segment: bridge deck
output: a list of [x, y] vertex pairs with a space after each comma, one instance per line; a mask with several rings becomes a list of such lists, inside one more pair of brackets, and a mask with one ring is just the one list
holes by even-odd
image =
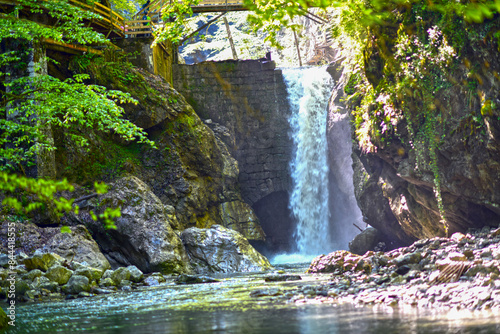
[[215, 12], [232, 11], [236, 11], [247, 10], [243, 5], [243, 1], [239, 0], [230, 0], [226, 1], [222, 0], [203, 0], [196, 6], [192, 6], [193, 13], [206, 12]]
[[[172, 2], [172, 0], [152, 0], [148, 5], [142, 8], [139, 12], [135, 14], [133, 20], [125, 21], [125, 29], [124, 33], [129, 37], [144, 36], [152, 33], [154, 29], [159, 27], [162, 25], [161, 14], [162, 9], [169, 6]], [[243, 0], [201, 0], [198, 5], [192, 7], [193, 13], [214, 12], [219, 12], [242, 11], [247, 10], [243, 5]]]

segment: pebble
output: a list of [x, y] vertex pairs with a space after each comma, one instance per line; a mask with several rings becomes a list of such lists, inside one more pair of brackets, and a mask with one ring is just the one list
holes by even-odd
[[[405, 304], [414, 307], [421, 307], [445, 309], [465, 309], [474, 310], [489, 309], [500, 311], [500, 237], [500, 229], [493, 230], [488, 227], [480, 230], [473, 230], [466, 234], [456, 233], [449, 238], [435, 238], [420, 240], [410, 246], [383, 253], [369, 252], [362, 256], [355, 255], [345, 251], [338, 251], [315, 258], [307, 272], [312, 273], [332, 273], [327, 290], [322, 286], [311, 285], [295, 290], [289, 302], [300, 303], [334, 303], [351, 302], [361, 304], [383, 304], [393, 307]], [[444, 277], [454, 277], [454, 275], [444, 275], [449, 272], [456, 273], [460, 274], [456, 282], [442, 281]], [[308, 299], [314, 290], [316, 292], [314, 300]], [[466, 269], [459, 269], [465, 265]]]

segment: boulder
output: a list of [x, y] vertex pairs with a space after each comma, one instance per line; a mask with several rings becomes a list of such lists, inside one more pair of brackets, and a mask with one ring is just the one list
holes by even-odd
[[143, 272], [140, 270], [135, 266], [128, 266], [127, 268], [130, 273], [130, 278], [129, 278], [132, 282], [137, 283], [141, 281], [144, 277]]
[[85, 263], [89, 266], [103, 270], [109, 269], [110, 265], [107, 259], [101, 252], [98, 245], [91, 236], [86, 227], [82, 225], [71, 227], [71, 233], [57, 233], [49, 240], [48, 240], [43, 249], [57, 254], [63, 257], [69, 261], [77, 261], [81, 263]]
[[160, 283], [156, 276], [151, 276], [144, 279], [144, 284], [147, 286], [158, 286]]
[[382, 242], [381, 236], [378, 231], [378, 230], [372, 227], [368, 227], [355, 237], [349, 244], [349, 251], [355, 254], [364, 255], [368, 251], [373, 251], [380, 241]]
[[254, 249], [243, 236], [239, 233], [219, 225], [214, 225], [209, 229], [191, 228], [187, 229], [181, 233], [181, 239], [191, 260], [191, 264], [197, 273], [231, 272], [246, 272], [267, 270], [272, 268], [268, 260]]
[[91, 281], [96, 281], [100, 279], [102, 277], [103, 273], [100, 269], [89, 267], [83, 267], [78, 268], [75, 272], [76, 275], [81, 275], [86, 277]]
[[162, 274], [158, 273], [152, 273], [150, 276], [145, 278], [144, 280], [144, 284], [148, 286], [157, 286], [161, 284], [159, 283], [163, 283], [166, 281]]
[[108, 278], [101, 279], [99, 283], [100, 286], [103, 287], [109, 287], [118, 285], [109, 277], [106, 277]]
[[30, 288], [31, 282], [30, 282], [26, 280], [17, 280], [15, 283], [16, 298], [20, 298], [22, 296], [28, 291], [30, 290]]
[[221, 213], [223, 226], [239, 232], [248, 240], [265, 240], [265, 234], [260, 225], [257, 217], [251, 207], [246, 203], [237, 199], [236, 201], [225, 202], [220, 205], [220, 209]]
[[80, 275], [73, 275], [69, 280], [65, 286], [63, 288], [66, 293], [73, 294], [78, 294], [83, 291], [88, 292], [90, 291], [90, 287], [89, 280], [87, 277]]
[[307, 273], [330, 273], [341, 274], [345, 272], [361, 272], [370, 273], [372, 269], [372, 265], [361, 256], [346, 251], [342, 250], [340, 251], [336, 251], [326, 255], [321, 255], [313, 259]]
[[175, 284], [192, 284], [211, 283], [220, 282], [220, 281], [208, 276], [201, 276], [189, 275], [181, 274], [183, 275], [179, 275], [175, 280]]
[[[16, 223], [16, 234], [19, 236], [16, 239], [16, 250], [31, 254], [37, 251], [39, 252], [36, 254], [51, 253], [60, 257], [57, 261], [61, 263], [65, 261], [69, 262], [76, 261], [104, 270], [110, 268], [110, 264], [101, 252], [97, 244], [90, 235], [85, 226], [81, 225], [70, 227], [72, 233], [61, 233], [61, 227], [39, 227], [31, 223]], [[36, 257], [21, 258], [17, 261], [26, 265], [28, 270], [37, 269], [45, 271], [56, 262], [45, 255], [46, 259], [41, 258], [37, 255]], [[6, 236], [6, 228], [7, 224], [0, 222], [0, 240]], [[0, 241], [0, 250], [1, 252], [4, 246]]]
[[23, 263], [29, 271], [37, 269], [44, 271], [46, 271], [52, 266], [57, 264], [61, 264], [65, 262], [65, 259], [58, 255], [53, 253], [42, 253], [41, 251], [37, 251], [33, 256], [25, 259]]
[[111, 277], [116, 284], [119, 285], [120, 285], [122, 281], [127, 281], [130, 279], [131, 275], [131, 274], [128, 268], [126, 267], [121, 267], [117, 269], [112, 273]]
[[302, 277], [299, 275], [294, 275], [280, 274], [276, 274], [274, 275], [269, 275], [264, 278], [264, 281], [267, 282], [274, 282], [287, 281], [291, 281], [302, 280]]
[[39, 276], [41, 277], [36, 277], [33, 281], [32, 286], [35, 288], [40, 288], [43, 284], [50, 283], [50, 281], [47, 277], [43, 276]]
[[101, 223], [95, 222], [89, 223], [89, 227], [93, 232], [94, 237], [97, 241], [110, 261], [115, 266], [125, 266], [134, 265], [144, 272], [158, 271], [164, 273], [185, 273], [190, 271], [189, 260], [182, 245], [181, 241], [170, 225], [171, 222], [175, 222], [175, 216], [166, 211], [162, 203], [144, 182], [134, 176], [128, 176], [117, 180], [112, 184], [111, 188], [106, 194], [99, 197], [99, 214], [107, 208], [121, 208], [121, 216], [115, 220], [116, 230], [105, 230]]
[[[35, 269], [30, 271], [22, 277], [25, 279], [27, 279], [32, 281], [37, 277], [39, 277], [43, 275], [43, 273], [42, 271], [38, 269]], [[1, 274], [0, 276], [1, 278]]]
[[45, 275], [50, 281], [58, 283], [60, 285], [66, 284], [69, 280], [73, 273], [72, 271], [60, 265], [56, 265], [49, 268]]

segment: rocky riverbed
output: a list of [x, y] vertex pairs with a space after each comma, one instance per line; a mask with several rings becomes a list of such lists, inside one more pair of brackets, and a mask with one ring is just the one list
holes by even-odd
[[310, 303], [354, 303], [364, 305], [381, 304], [391, 306], [408, 305], [420, 308], [444, 309], [491, 310], [500, 311], [500, 229], [485, 228], [472, 231], [466, 234], [456, 233], [449, 238], [434, 238], [420, 240], [408, 247], [400, 248], [386, 253], [380, 252], [368, 252], [362, 256], [355, 255], [346, 251], [338, 251], [315, 258], [308, 269], [308, 273], [333, 273], [329, 281], [316, 285], [307, 285], [288, 291], [289, 303], [303, 304]]
[[[435, 238], [419, 240], [410, 246], [387, 252], [367, 252], [363, 257], [346, 251], [338, 251], [314, 258], [306, 274], [278, 271], [253, 276], [259, 287], [248, 294], [251, 299], [270, 298], [276, 304], [354, 303], [363, 305], [410, 306], [421, 308], [484, 310], [500, 311], [500, 229], [483, 228], [466, 234], [456, 233], [449, 238]], [[75, 261], [69, 262], [56, 254], [38, 252], [31, 256], [19, 254], [16, 259], [22, 264], [16, 268], [16, 294], [19, 299], [25, 301], [49, 301], [126, 291], [173, 283], [182, 284], [218, 282], [208, 277], [183, 275], [175, 276], [158, 273], [144, 274], [135, 266], [122, 267], [115, 270], [101, 270]], [[8, 269], [0, 269], [1, 280], [6, 283]], [[5, 297], [9, 286], [2, 286], [1, 295]], [[0, 264], [7, 265], [7, 259], [2, 257]]]

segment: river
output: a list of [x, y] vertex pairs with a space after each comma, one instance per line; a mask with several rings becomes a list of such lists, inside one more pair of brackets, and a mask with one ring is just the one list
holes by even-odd
[[[399, 307], [361, 307], [351, 304], [314, 304], [314, 299], [308, 304], [287, 303], [286, 291], [300, 285], [327, 283], [329, 275], [317, 275], [303, 274], [305, 266], [285, 266], [277, 267], [295, 274], [300, 273], [302, 280], [290, 282], [264, 282], [264, 273], [236, 274], [218, 277], [222, 282], [191, 285], [177, 285], [171, 281], [157, 287], [144, 287], [133, 291], [55, 302], [24, 304], [17, 308], [16, 328], [12, 333], [71, 333], [75, 332], [98, 333], [268, 333], [301, 333], [305, 334], [322, 333], [382, 333], [500, 333], [500, 316], [485, 311], [479, 312], [456, 311], [440, 312], [433, 310]], [[256, 290], [271, 294], [257, 297], [249, 295]]]

